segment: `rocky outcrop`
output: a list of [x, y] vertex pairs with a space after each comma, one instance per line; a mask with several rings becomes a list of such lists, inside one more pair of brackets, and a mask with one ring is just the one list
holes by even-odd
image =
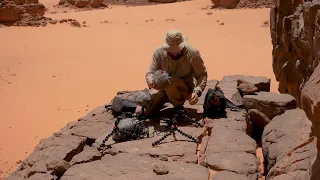
[[212, 8], [224, 8], [228, 9], [243, 8], [268, 8], [273, 7], [274, 3], [274, 1], [272, 0], [211, 0], [213, 4]]
[[24, 14], [28, 14], [34, 17], [39, 16], [43, 16], [45, 11], [46, 10], [44, 5], [38, 2], [38, 0], [4, 0], [0, 2], [0, 23], [6, 23], [15, 22], [21, 20], [22, 18], [21, 16]]
[[[194, 126], [183, 121], [179, 122], [179, 129], [183, 132], [199, 139], [199, 143], [192, 142], [184, 135], [176, 132], [176, 139], [170, 135], [156, 146], [152, 146], [153, 142], [160, 139], [165, 133], [160, 131], [164, 125], [160, 120], [144, 120], [145, 125], [149, 127], [150, 137], [142, 139], [123, 142], [115, 142], [110, 137], [105, 143], [104, 140], [113, 128], [115, 117], [109, 108], [110, 104], [98, 107], [85, 116], [69, 123], [58, 132], [54, 133], [51, 137], [41, 140], [34, 150], [7, 179], [9, 180], [44, 179], [78, 180], [85, 179], [135, 179], [139, 180], [150, 179], [190, 179], [205, 180], [209, 179], [218, 180], [227, 179], [256, 180], [264, 174], [260, 159], [257, 154], [259, 148], [261, 148], [253, 137], [253, 129], [258, 118], [265, 123], [259, 128], [264, 128], [262, 147], [266, 162], [268, 177], [276, 179], [285, 176], [297, 178], [305, 174], [311, 169], [303, 165], [312, 159], [310, 153], [314, 148], [314, 143], [294, 149], [300, 142], [304, 142], [308, 137], [311, 125], [303, 111], [296, 108], [288, 108], [287, 102], [292, 102], [291, 98], [282, 103], [269, 103], [275, 101], [270, 90], [270, 79], [263, 77], [233, 75], [224, 77], [221, 81], [211, 80], [207, 82], [207, 87], [196, 105], [191, 106], [186, 102], [185, 109], [187, 114], [205, 123], [203, 127]], [[247, 95], [243, 95], [238, 85], [240, 81], [244, 81], [254, 88], [258, 89], [256, 93], [249, 96], [258, 96], [259, 101], [265, 104], [265, 108], [256, 106], [259, 111], [250, 106], [251, 109], [241, 109], [237, 111], [226, 108], [226, 116], [217, 118], [202, 118], [204, 100], [207, 90], [218, 86], [231, 101], [244, 105], [243, 101]], [[269, 112], [267, 109], [280, 104], [283, 108], [270, 120], [263, 112]], [[167, 118], [172, 111], [172, 105], [166, 104], [160, 113]], [[284, 154], [293, 149], [292, 153], [285, 159]], [[301, 160], [304, 164], [298, 167], [294, 165]], [[126, 97], [123, 90], [118, 97]], [[103, 142], [106, 146], [99, 148]]]
[[310, 136], [310, 132], [311, 123], [302, 109], [293, 109], [285, 111], [286, 112], [273, 118], [269, 124], [265, 127], [263, 132], [262, 139], [264, 159], [266, 163], [266, 169], [268, 173], [267, 179], [274, 179], [283, 177], [279, 175], [284, 175], [288, 176], [295, 177], [295, 179], [307, 179], [310, 170], [309, 166], [311, 143], [301, 147], [295, 150], [295, 148], [304, 143], [309, 141]]
[[[0, 1], [0, 28], [2, 28], [8, 26], [19, 26], [24, 27], [28, 26], [37, 27], [45, 27], [49, 24], [53, 25], [58, 23], [59, 21], [58, 20], [47, 17], [44, 16], [46, 9], [44, 5], [38, 2], [38, 0], [2, 0], [4, 1]], [[70, 23], [71, 26], [76, 27], [88, 27], [84, 24], [82, 25], [77, 21], [73, 19], [62, 19], [61, 18], [60, 23]]]
[[[276, 0], [276, 6], [270, 10], [270, 26], [273, 48], [273, 68], [277, 81], [279, 81], [279, 92], [293, 95], [296, 99], [298, 107], [304, 109], [308, 118], [312, 121], [312, 130], [314, 135], [319, 139], [320, 137], [320, 87], [319, 80], [320, 69], [319, 65], [320, 57], [320, 2], [315, 0], [304, 1], [296, 0], [289, 1], [281, 0]], [[320, 142], [318, 139], [318, 151], [320, 151]]]
[[69, 7], [84, 9], [103, 9], [107, 7], [107, 3], [106, 5], [105, 0], [60, 0], [58, 4], [58, 6]]

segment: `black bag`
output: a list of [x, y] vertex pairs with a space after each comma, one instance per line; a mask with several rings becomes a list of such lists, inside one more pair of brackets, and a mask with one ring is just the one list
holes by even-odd
[[204, 112], [203, 114], [205, 119], [206, 117], [211, 118], [225, 116], [226, 114], [226, 108], [230, 108], [232, 111], [236, 111], [241, 110], [241, 108], [243, 107], [234, 105], [232, 102], [227, 99], [222, 91], [219, 87], [214, 88], [216, 89], [209, 88], [207, 94], [206, 94], [203, 106]]
[[223, 93], [219, 87], [214, 88], [216, 89], [209, 88], [206, 94], [203, 106], [204, 113], [203, 111], [204, 118], [207, 117], [211, 118], [220, 116], [224, 116], [226, 113], [225, 108], [226, 110], [226, 99]]

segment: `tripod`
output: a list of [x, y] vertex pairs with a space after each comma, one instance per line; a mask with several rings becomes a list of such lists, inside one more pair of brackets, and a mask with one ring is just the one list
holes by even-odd
[[118, 125], [120, 121], [118, 118], [115, 122], [113, 129], [108, 135], [107, 134], [104, 140], [103, 140], [101, 145], [100, 146], [101, 149], [105, 144], [106, 141], [115, 133], [117, 132], [115, 131], [119, 131]]
[[179, 132], [179, 133], [197, 143], [199, 143], [199, 140], [188, 134], [187, 134], [179, 129], [177, 125], [178, 119], [181, 119], [179, 118], [183, 117], [192, 122], [198, 125], [199, 126], [201, 126], [201, 124], [195, 120], [196, 119], [190, 117], [186, 114], [185, 114], [184, 110], [178, 110], [177, 112], [172, 119], [172, 121], [171, 122], [168, 118], [162, 119], [162, 120], [166, 121], [167, 125], [166, 128], [171, 128], [170, 131], [171, 132], [166, 133], [163, 137], [158, 140], [154, 141], [152, 144], [152, 146], [158, 145], [159, 144], [166, 138], [170, 135], [171, 135], [171, 133], [176, 140], [176, 136], [175, 131]]

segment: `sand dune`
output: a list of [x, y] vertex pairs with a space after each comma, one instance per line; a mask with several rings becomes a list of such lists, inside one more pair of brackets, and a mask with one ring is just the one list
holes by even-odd
[[[189, 42], [200, 50], [208, 70], [210, 79], [221, 79], [224, 75], [239, 74], [270, 77], [272, 82], [272, 91], [277, 91], [277, 85], [272, 70], [271, 41], [269, 27], [261, 27], [264, 21], [269, 20], [269, 9], [223, 10], [214, 10], [206, 8], [212, 2], [208, 0], [198, 0], [169, 4], [138, 7], [115, 7], [111, 9], [51, 14], [50, 11], [59, 12], [63, 10], [53, 7], [57, 1], [42, 1], [49, 9], [47, 16], [55, 19], [72, 18], [81, 22], [86, 21], [88, 28], [78, 28], [63, 24], [50, 25], [38, 28], [28, 27], [16, 27], [0, 28], [0, 168], [3, 172], [0, 177], [15, 169], [17, 161], [26, 158], [40, 139], [48, 137], [71, 121], [85, 115], [94, 108], [109, 102], [118, 90], [142, 89], [146, 87], [144, 76], [150, 64], [153, 50], [160, 45], [167, 30], [174, 28], [181, 30], [184, 35], [188, 36]], [[110, 23], [100, 23], [106, 20]]]

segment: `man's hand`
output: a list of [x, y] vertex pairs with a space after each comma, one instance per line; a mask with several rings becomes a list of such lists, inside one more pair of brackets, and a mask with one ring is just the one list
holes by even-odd
[[191, 105], [195, 105], [198, 101], [198, 97], [197, 93], [193, 92], [191, 95], [191, 98], [189, 100], [189, 104]]

